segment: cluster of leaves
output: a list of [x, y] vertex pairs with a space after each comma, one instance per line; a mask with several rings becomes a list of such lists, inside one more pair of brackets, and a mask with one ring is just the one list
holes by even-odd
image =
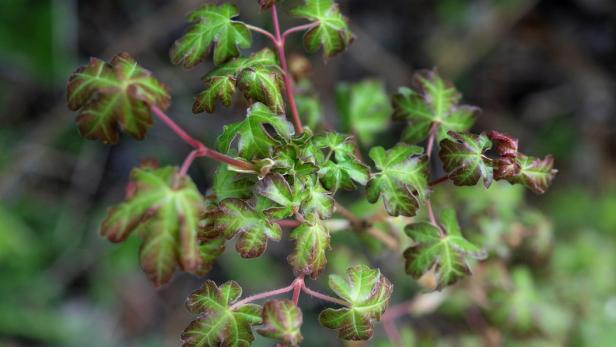
[[[182, 335], [183, 346], [188, 347], [223, 346], [249, 346], [254, 339], [252, 326], [262, 326], [256, 331], [261, 335], [278, 340], [286, 346], [298, 346], [303, 339], [300, 329], [303, 321], [302, 312], [292, 301], [276, 299], [268, 301], [262, 306], [238, 300], [242, 293], [241, 287], [233, 280], [218, 286], [212, 281], [207, 280], [202, 287], [190, 295], [186, 303], [189, 310], [199, 316], [186, 329]], [[329, 276], [329, 287], [348, 304], [344, 307], [337, 309], [328, 308], [322, 311], [319, 317], [320, 322], [328, 328], [337, 329], [340, 337], [347, 340], [365, 340], [373, 335], [373, 320], [378, 321], [387, 308], [393, 288], [392, 284], [376, 269], [371, 269], [362, 264], [348, 269], [346, 279], [336, 275]]]
[[[297, 276], [318, 278], [326, 267], [331, 235], [326, 221], [336, 213], [336, 195], [364, 187], [369, 203], [383, 202], [384, 210], [391, 216], [415, 216], [421, 207], [429, 204], [430, 153], [416, 144], [427, 139], [429, 150], [437, 140], [441, 160], [450, 180], [457, 186], [472, 186], [481, 180], [487, 189], [495, 179], [526, 186], [536, 193], [544, 193], [556, 173], [551, 156], [541, 160], [518, 152], [518, 140], [497, 132], [469, 134], [477, 108], [459, 104], [462, 95], [434, 70], [417, 73], [412, 88], [401, 88], [389, 104], [382, 84], [372, 81], [339, 87], [336, 102], [346, 130], [356, 136], [329, 131], [314, 132], [308, 127], [298, 133], [285, 116], [285, 73], [272, 50], [265, 49], [244, 57], [239, 51], [252, 45], [250, 26], [234, 19], [240, 14], [236, 6], [207, 4], [187, 15], [190, 27], [171, 49], [171, 62], [191, 69], [212, 53], [215, 67], [203, 77], [205, 88], [196, 98], [193, 112], [214, 112], [218, 101], [229, 107], [237, 87], [251, 104], [243, 120], [226, 125], [217, 140], [217, 147], [228, 160], [217, 169], [208, 198], [203, 196], [189, 177], [173, 167], [160, 168], [149, 163], [133, 170], [125, 201], [110, 209], [100, 232], [112, 242], [121, 242], [134, 232], [143, 239], [140, 255], [141, 266], [156, 286], [169, 282], [176, 268], [204, 276], [229, 239], [235, 239], [235, 248], [242, 258], [258, 257], [266, 252], [268, 241], [280, 241], [283, 235], [281, 223], [292, 221], [297, 223], [288, 236], [295, 244], [287, 259]], [[69, 108], [80, 111], [77, 122], [82, 135], [111, 144], [118, 141], [117, 126], [140, 140], [152, 122], [149, 109], [166, 110], [171, 99], [165, 87], [124, 53], [107, 63], [94, 58], [70, 77], [67, 93]], [[293, 346], [301, 342], [301, 312], [292, 302], [281, 300], [268, 301], [264, 307], [239, 301], [242, 289], [233, 281], [219, 285], [207, 280], [201, 289], [192, 294], [187, 303], [189, 310], [199, 316], [183, 333], [184, 346], [247, 346], [253, 341], [252, 326], [264, 324], [258, 332]], [[431, 276], [434, 289], [441, 289], [470, 273], [469, 259], [483, 259], [486, 253], [462, 235], [454, 210], [443, 210], [439, 220], [409, 224], [404, 230], [413, 243], [404, 253], [406, 272], [416, 278]], [[372, 336], [374, 321], [378, 321], [388, 305], [393, 285], [377, 270], [362, 265], [349, 268], [346, 279], [331, 275], [329, 286], [347, 305], [338, 309], [325, 309], [319, 319], [325, 327], [338, 330], [340, 339], [363, 340]], [[345, 20], [332, 0], [309, 0], [292, 11], [293, 15], [310, 20], [304, 35], [304, 45], [310, 53], [322, 48], [326, 58], [342, 51], [354, 40]], [[358, 141], [371, 146], [377, 133], [387, 128], [392, 108], [394, 118], [409, 121], [401, 143], [389, 149], [377, 146], [368, 150], [374, 169], [362, 161]], [[261, 8], [271, 8], [277, 1], [260, 1]], [[494, 155], [486, 154], [494, 146]], [[246, 163], [242, 167], [230, 163]]]

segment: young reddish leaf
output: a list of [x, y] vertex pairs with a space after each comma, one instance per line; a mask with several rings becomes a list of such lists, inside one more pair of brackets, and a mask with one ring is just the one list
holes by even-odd
[[324, 268], [327, 262], [326, 251], [330, 249], [330, 236], [329, 232], [322, 221], [315, 215], [308, 215], [302, 224], [291, 232], [290, 238], [295, 241], [295, 245], [293, 253], [288, 257], [288, 261], [293, 267], [296, 274], [302, 274], [309, 275], [315, 280]]
[[205, 88], [197, 97], [193, 106], [193, 113], [207, 112], [211, 113], [215, 111], [216, 100], [220, 100], [228, 108], [231, 104], [233, 95], [238, 84], [243, 92], [245, 97], [252, 100], [264, 103], [279, 114], [284, 113], [284, 100], [282, 95], [284, 88], [282, 81], [282, 72], [278, 65], [276, 56], [272, 50], [265, 48], [247, 57], [238, 57], [216, 68], [203, 77]]
[[505, 157], [513, 157], [517, 156], [518, 150], [518, 139], [506, 134], [495, 131], [490, 131], [486, 134], [491, 140], [494, 144], [496, 150], [499, 155]]
[[113, 58], [110, 64], [96, 58], [91, 58], [90, 64], [79, 68], [70, 76], [67, 87], [67, 105], [73, 111], [80, 111], [76, 121], [81, 135], [86, 138], [101, 141], [105, 143], [114, 144], [118, 142], [118, 126], [125, 132], [137, 139], [143, 139], [152, 122], [149, 107], [156, 106], [164, 110], [170, 105], [170, 96], [165, 86], [154, 78], [149, 71], [142, 68], [127, 53], [121, 53]]
[[173, 64], [180, 64], [187, 68], [192, 68], [203, 60], [213, 51], [213, 60], [215, 65], [219, 65], [239, 55], [239, 48], [249, 48], [252, 43], [252, 34], [244, 23], [232, 20], [240, 14], [237, 6], [225, 3], [220, 5], [206, 4], [190, 13], [187, 18], [191, 25], [186, 34], [175, 42], [169, 53]]
[[369, 168], [356, 159], [351, 159], [339, 162], [327, 161], [319, 170], [320, 179], [324, 187], [330, 191], [335, 192], [339, 189], [348, 190], [355, 190], [356, 188], [355, 182], [363, 186], [366, 185], [370, 177]]
[[410, 125], [402, 135], [404, 140], [410, 143], [417, 143], [428, 137], [432, 126], [436, 123], [438, 127], [436, 135], [438, 142], [448, 137], [448, 131], [461, 132], [467, 131], [473, 124], [477, 108], [464, 105], [457, 105], [461, 97], [460, 93], [452, 86], [451, 82], [442, 79], [435, 70], [416, 72], [414, 79], [415, 91], [408, 88], [400, 88], [398, 93], [392, 99], [394, 110], [394, 118], [408, 120]]
[[[537, 194], [543, 194], [551, 184], [558, 170], [554, 169], [554, 161], [551, 155], [546, 156], [544, 159], [518, 154], [516, 158], [511, 162], [499, 161], [495, 170], [495, 174], [498, 170], [498, 179], [504, 179], [513, 184], [522, 184]], [[505, 165], [515, 166], [508, 172], [503, 172], [509, 168]]]
[[219, 288], [212, 280], [207, 280], [201, 288], [191, 294], [186, 301], [186, 305], [189, 311], [198, 315], [197, 319], [191, 322], [182, 334], [182, 347], [216, 347], [220, 346], [231, 347], [248, 347], [254, 339], [251, 327], [262, 323], [262, 308], [255, 304], [246, 304], [238, 306], [232, 306], [241, 296], [242, 288], [234, 281], [225, 282]]
[[[251, 160], [257, 157], [267, 157], [271, 152], [273, 147], [281, 142], [278, 138], [285, 139], [289, 139], [294, 133], [293, 126], [282, 116], [275, 114], [266, 106], [260, 103], [256, 103], [249, 108], [247, 116], [243, 121], [227, 125], [223, 128], [223, 132], [218, 139], [219, 147], [223, 152], [228, 153], [233, 141], [238, 138], [237, 145], [240, 156], [247, 160]], [[266, 125], [271, 126], [278, 137], [271, 136], [265, 128]]]
[[373, 147], [369, 154], [379, 171], [373, 174], [366, 188], [368, 202], [375, 203], [382, 196], [386, 211], [392, 216], [402, 215], [407, 216], [414, 216], [421, 202], [425, 197], [428, 186], [428, 167], [427, 158], [421, 155], [424, 150], [417, 146], [400, 144], [386, 151], [383, 147]]
[[324, 57], [328, 58], [345, 50], [351, 44], [354, 39], [353, 35], [349, 29], [346, 18], [339, 12], [338, 5], [331, 0], [305, 0], [305, 4], [292, 10], [292, 14], [297, 17], [305, 18], [314, 22], [314, 27], [308, 29], [304, 35], [304, 47], [310, 53], [315, 53], [322, 46]]
[[263, 336], [279, 340], [285, 346], [296, 347], [304, 340], [300, 330], [303, 320], [302, 312], [291, 300], [272, 300], [265, 303], [262, 314], [263, 323], [264, 327], [256, 331]]
[[243, 200], [233, 198], [229, 198], [222, 201], [219, 205], [219, 213], [214, 218], [212, 227], [220, 232], [229, 240], [239, 233], [239, 238], [236, 243], [236, 249], [242, 257], [247, 258], [259, 257], [266, 249], [268, 239], [276, 241], [280, 241], [282, 231], [278, 224], [270, 222], [268, 218], [263, 213], [256, 210]]
[[349, 303], [348, 307], [337, 309], [328, 308], [320, 313], [319, 320], [325, 327], [338, 330], [338, 336], [345, 340], [367, 340], [373, 335], [373, 322], [380, 320], [388, 305], [394, 286], [380, 273], [379, 269], [371, 269], [364, 265], [357, 265], [348, 269], [346, 279], [336, 275], [329, 275], [329, 287], [340, 297]]
[[376, 80], [364, 80], [357, 83], [350, 84], [344, 83], [337, 86], [336, 91], [336, 108], [341, 120], [342, 130], [348, 132], [355, 134], [360, 142], [365, 145], [369, 145], [373, 143], [379, 134], [386, 130], [390, 123], [392, 111], [387, 91], [383, 82]]
[[492, 160], [485, 156], [484, 152], [491, 148], [492, 144], [485, 134], [478, 135], [467, 133], [457, 133], [449, 131], [449, 136], [454, 140], [448, 139], [444, 139], [440, 144], [439, 156], [443, 163], [444, 169], [449, 175], [449, 178], [453, 181], [455, 185], [464, 186], [475, 185], [482, 177], [485, 188], [489, 187], [493, 179], [492, 164]]
[[254, 181], [242, 174], [230, 170], [226, 164], [219, 166], [214, 175], [212, 189], [216, 197], [217, 201], [221, 201], [227, 198], [234, 198], [245, 199], [250, 197], [252, 193], [252, 188], [254, 185]]
[[444, 233], [442, 234], [437, 226], [426, 222], [414, 223], [406, 226], [405, 233], [412, 239], [414, 244], [403, 253], [406, 260], [406, 272], [415, 278], [419, 278], [429, 271], [434, 271], [436, 276], [436, 289], [441, 289], [446, 286], [454, 283], [459, 279], [471, 273], [467, 258], [483, 259], [486, 255], [484, 251], [465, 239], [461, 232], [453, 209], [445, 209], [441, 215], [441, 222]]
[[493, 173], [494, 179], [499, 180], [510, 178], [519, 175], [521, 167], [518, 161], [515, 157], [501, 157], [493, 160]]
[[101, 225], [101, 234], [113, 242], [121, 242], [132, 232], [138, 229], [143, 238], [143, 242], [140, 252], [141, 266], [153, 283], [158, 286], [168, 282], [177, 266], [188, 272], [199, 271], [202, 265], [202, 249], [197, 237], [200, 214], [204, 207], [203, 198], [190, 178], [186, 176], [178, 176], [176, 168], [168, 167], [157, 169], [147, 167], [134, 169], [130, 177], [135, 191], [128, 200], [110, 209], [106, 218]]

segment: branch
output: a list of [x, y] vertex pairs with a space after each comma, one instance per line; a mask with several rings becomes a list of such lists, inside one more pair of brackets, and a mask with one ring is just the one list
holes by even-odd
[[397, 252], [399, 248], [399, 242], [388, 234], [384, 233], [379, 229], [372, 227], [368, 221], [357, 216], [352, 212], [337, 202], [335, 202], [336, 213], [337, 212], [349, 221], [354, 229], [358, 231], [364, 231], [371, 235], [384, 244], [389, 248]]
[[271, 9], [272, 18], [275, 31], [275, 45], [282, 70], [284, 72], [283, 76], [287, 98], [292, 115], [292, 119], [296, 133], [300, 134], [303, 133], [303, 127], [297, 108], [293, 90], [293, 83], [290, 77], [287, 64], [284, 46], [285, 42], [280, 32], [280, 28], [276, 6], [274, 5]]
[[282, 35], [282, 40], [283, 44], [286, 40], [286, 37], [291, 34], [297, 32], [301, 31], [308, 30], [320, 24], [317, 20], [316, 22], [309, 23], [307, 24], [301, 25], [287, 29]]
[[210, 158], [244, 170], [253, 171], [255, 170], [254, 166], [247, 162], [238, 160], [207, 147], [200, 141], [191, 136], [182, 128], [170, 118], [160, 109], [156, 106], [150, 106], [151, 111], [177, 135], [184, 141], [191, 146], [195, 148], [187, 157], [184, 161], [179, 172], [185, 174], [196, 157], [208, 157]]
[[313, 290], [309, 288], [304, 284], [302, 288], [303, 292], [311, 296], [324, 301], [328, 301], [342, 306], [349, 307], [350, 305], [349, 303], [343, 300], [332, 297]]
[[245, 24], [247, 28], [251, 30], [261, 34], [267, 37], [268, 38], [276, 45], [278, 41], [277, 40], [275, 36], [268, 31], [259, 27], [248, 24]]
[[294, 289], [296, 285], [294, 280], [289, 286], [278, 289], [265, 292], [249, 296], [233, 304], [230, 308], [231, 309], [244, 304], [278, 295], [290, 292]]

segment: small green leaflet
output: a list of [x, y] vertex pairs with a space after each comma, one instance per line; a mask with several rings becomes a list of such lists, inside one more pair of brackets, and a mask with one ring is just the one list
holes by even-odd
[[248, 347], [254, 339], [251, 327], [262, 323], [262, 308], [257, 304], [232, 305], [241, 297], [242, 289], [235, 281], [224, 282], [219, 288], [212, 280], [207, 280], [202, 287], [190, 295], [186, 303], [188, 310], [199, 316], [184, 331], [182, 335], [182, 347], [216, 347], [220, 346], [233, 347]]
[[517, 332], [530, 332], [540, 326], [539, 317], [542, 317], [541, 310], [546, 303], [540, 295], [533, 281], [532, 275], [527, 268], [521, 267], [515, 267], [511, 273], [511, 285], [501, 290], [496, 290], [491, 293], [490, 300], [495, 306], [491, 313], [495, 320], [507, 326], [513, 327]]
[[507, 176], [501, 172], [496, 179], [504, 179], [513, 184], [522, 184], [537, 194], [543, 194], [548, 189], [558, 170], [554, 169], [554, 161], [553, 156], [549, 155], [542, 159], [518, 153], [516, 157], [511, 159], [505, 158], [495, 164], [495, 175], [498, 170], [504, 170], [502, 165], [506, 165], [510, 164], [515, 166], [516, 170], [508, 171], [510, 172]]
[[229, 170], [227, 165], [225, 164], [219, 166], [214, 175], [212, 189], [216, 197], [219, 202], [227, 198], [232, 198], [245, 199], [250, 197], [252, 193], [252, 188], [255, 182], [245, 175]]
[[214, 65], [219, 65], [239, 55], [239, 49], [249, 48], [252, 43], [252, 34], [244, 23], [232, 20], [240, 14], [237, 6], [225, 3], [220, 5], [207, 4], [188, 14], [187, 19], [191, 25], [185, 34], [175, 42], [170, 51], [170, 57], [173, 64], [180, 64], [187, 68], [191, 68], [203, 61], [212, 50]]
[[246, 202], [242, 200], [233, 198], [229, 198], [222, 201], [219, 205], [219, 212], [212, 218], [214, 219], [212, 227], [224, 235], [228, 239], [232, 239], [236, 234], [240, 234], [236, 244], [236, 249], [242, 257], [247, 258], [259, 257], [266, 250], [268, 238], [278, 242], [281, 238], [282, 231], [278, 224], [270, 222], [266, 215], [252, 207]]
[[288, 261], [293, 267], [296, 274], [303, 274], [308, 275], [315, 279], [317, 278], [324, 268], [327, 262], [326, 251], [330, 249], [330, 236], [329, 232], [322, 221], [316, 215], [311, 215], [306, 217], [303, 223], [292, 231], [290, 235], [290, 239], [295, 241], [295, 246], [292, 254], [288, 257]]
[[324, 188], [315, 176], [309, 176], [304, 179], [300, 210], [303, 215], [307, 215], [315, 212], [320, 218], [325, 219], [330, 218], [333, 213], [334, 207], [334, 199], [331, 193]]
[[336, 133], [328, 133], [315, 137], [315, 144], [320, 148], [325, 148], [328, 152], [327, 159], [333, 159], [327, 161], [320, 167], [319, 172], [320, 179], [324, 187], [330, 191], [335, 192], [339, 189], [350, 190], [356, 189], [355, 182], [363, 186], [367, 184], [369, 177], [369, 168], [363, 164], [356, 158], [355, 154], [357, 150], [352, 137]]
[[[132, 192], [126, 201], [110, 209], [101, 226], [101, 234], [113, 242], [121, 242], [132, 232], [138, 230], [144, 241], [140, 250], [140, 264], [154, 285], [159, 286], [168, 282], [177, 266], [186, 271], [193, 272], [199, 271], [203, 261], [201, 254], [202, 249], [197, 237], [200, 214], [204, 207], [204, 199], [188, 176], [178, 176], [176, 168], [168, 167], [157, 169], [146, 167], [134, 169], [131, 174]], [[207, 249], [210, 245], [203, 245]]]
[[[256, 103], [249, 108], [247, 116], [243, 121], [227, 125], [223, 129], [223, 133], [219, 136], [218, 141], [219, 147], [223, 152], [228, 153], [234, 140], [239, 137], [237, 147], [240, 156], [250, 161], [256, 157], [266, 157], [270, 154], [273, 147], [281, 142], [279, 139], [289, 139], [294, 133], [293, 126], [282, 116], [275, 114], [266, 106], [260, 103]], [[266, 130], [265, 125], [270, 125], [278, 136], [274, 137]]]
[[421, 155], [423, 151], [422, 147], [400, 144], [386, 151], [383, 147], [373, 147], [369, 154], [379, 171], [373, 174], [366, 188], [368, 202], [376, 203], [382, 195], [386, 211], [392, 216], [402, 215], [407, 216], [414, 216], [421, 202], [425, 197], [428, 186], [428, 167], [427, 158]]
[[279, 340], [285, 346], [296, 347], [304, 340], [300, 330], [303, 320], [302, 312], [291, 300], [272, 300], [265, 303], [262, 314], [264, 327], [256, 331], [263, 336]]
[[203, 77], [205, 88], [196, 98], [193, 108], [193, 113], [200, 113], [206, 111], [210, 113], [214, 112], [216, 107], [216, 101], [220, 100], [224, 106], [229, 107], [237, 85], [240, 88], [246, 98], [252, 101], [262, 102], [267, 105], [278, 114], [283, 114], [285, 106], [283, 97], [284, 85], [282, 75], [283, 73], [278, 65], [276, 56], [272, 50], [265, 48], [247, 57], [239, 57], [217, 67]]
[[345, 50], [352, 42], [354, 38], [348, 27], [347, 20], [339, 11], [338, 5], [331, 0], [305, 0], [305, 5], [296, 8], [292, 10], [292, 14], [297, 17], [305, 18], [314, 22], [314, 27], [308, 29], [304, 35], [304, 47], [310, 53], [315, 53], [322, 46], [325, 59], [331, 57]]
[[354, 133], [362, 144], [371, 145], [374, 141], [378, 134], [387, 129], [389, 125], [392, 112], [388, 95], [384, 85], [381, 81], [375, 80], [365, 80], [361, 82], [353, 84], [342, 84], [337, 87], [336, 92], [336, 102], [337, 110], [341, 118], [343, 131]]
[[460, 132], [466, 131], [472, 126], [478, 109], [472, 106], [458, 105], [461, 95], [450, 82], [441, 78], [435, 70], [416, 72], [414, 79], [415, 91], [403, 86], [393, 98], [394, 118], [409, 121], [409, 125], [402, 137], [405, 142], [412, 143], [417, 143], [427, 138], [433, 125], [436, 124], [437, 128], [436, 136], [438, 141], [448, 138], [447, 134], [449, 131]]
[[406, 226], [405, 232], [415, 243], [404, 252], [404, 257], [406, 261], [406, 272], [415, 278], [419, 278], [428, 271], [434, 271], [437, 283], [435, 289], [441, 289], [446, 286], [454, 283], [458, 280], [471, 273], [467, 258], [485, 259], [486, 253], [463, 237], [461, 233], [454, 209], [444, 209], [441, 215], [441, 224], [444, 232], [441, 232], [437, 226], [426, 222], [414, 223]]
[[349, 303], [348, 307], [337, 309], [328, 308], [320, 313], [319, 318], [321, 324], [330, 329], [337, 329], [339, 338], [346, 340], [367, 340], [373, 335], [373, 321], [379, 321], [388, 306], [393, 289], [393, 286], [388, 279], [383, 276], [378, 269], [371, 269], [364, 265], [357, 265], [348, 269], [346, 279], [336, 275], [329, 275], [329, 287], [340, 297]]
[[485, 151], [491, 148], [492, 144], [488, 137], [483, 133], [479, 135], [468, 133], [457, 133], [449, 131], [448, 135], [453, 139], [444, 139], [440, 144], [439, 156], [448, 175], [455, 185], [464, 186], [475, 185], [482, 177], [485, 188], [489, 187], [493, 179], [492, 160], [484, 155]]
[[264, 212], [276, 219], [281, 219], [292, 216], [299, 211], [301, 204], [302, 192], [302, 188], [298, 180], [295, 180], [296, 184], [290, 185], [283, 176], [277, 173], [274, 173], [267, 176], [257, 184], [256, 191], [259, 195], [263, 196], [279, 205], [268, 209], [264, 211]]
[[76, 121], [81, 135], [86, 138], [100, 141], [109, 144], [114, 144], [118, 142], [118, 126], [125, 132], [137, 139], [142, 140], [152, 123], [149, 106], [156, 106], [164, 110], [168, 108], [171, 98], [165, 85], [156, 80], [149, 71], [142, 68], [126, 53], [120, 53], [112, 59], [110, 64], [96, 58], [91, 58], [89, 64], [79, 68], [72, 73], [68, 81], [67, 90], [67, 103], [70, 110], [80, 112]]

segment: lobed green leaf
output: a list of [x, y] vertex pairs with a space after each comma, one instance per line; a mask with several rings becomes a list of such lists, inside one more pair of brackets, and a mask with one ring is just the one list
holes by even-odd
[[219, 5], [211, 4], [204, 5], [188, 14], [187, 19], [191, 25], [185, 34], [180, 39], [176, 40], [170, 51], [171, 62], [177, 65], [181, 64], [186, 68], [191, 68], [203, 61], [212, 51], [214, 64], [219, 65], [226, 62], [232, 58], [239, 56], [239, 49], [251, 47], [252, 41], [252, 35], [246, 24], [232, 19], [239, 15], [239, 9], [235, 5], [224, 3]]
[[308, 275], [315, 279], [317, 278], [324, 268], [327, 262], [326, 251], [330, 249], [330, 234], [321, 219], [314, 215], [310, 215], [305, 218], [301, 225], [293, 230], [290, 235], [290, 239], [295, 241], [295, 246], [292, 254], [288, 257], [288, 261], [293, 267], [296, 274], [303, 274]]
[[200, 289], [192, 293], [186, 301], [186, 305], [189, 311], [198, 315], [197, 319], [191, 322], [182, 335], [182, 347], [216, 347], [220, 346], [231, 347], [248, 347], [255, 338], [250, 327], [262, 323], [262, 309], [259, 305], [247, 304], [236, 306], [232, 306], [240, 297], [242, 293], [241, 287], [234, 281], [225, 282], [219, 288], [212, 280], [207, 280]]
[[118, 143], [118, 127], [133, 137], [140, 140], [144, 138], [148, 129], [152, 124], [152, 119], [150, 113], [150, 106], [156, 106], [164, 110], [169, 106], [171, 98], [165, 85], [156, 80], [149, 71], [142, 68], [126, 53], [119, 53], [108, 63], [96, 58], [91, 58], [89, 65], [81, 67], [71, 74], [67, 87], [67, 105], [73, 111], [80, 111], [76, 121], [81, 135], [86, 138], [110, 144]]
[[379, 321], [388, 306], [393, 289], [393, 285], [382, 275], [378, 269], [371, 269], [364, 265], [357, 265], [348, 269], [346, 279], [336, 275], [329, 275], [329, 286], [338, 296], [349, 303], [348, 307], [336, 309], [328, 308], [320, 313], [319, 318], [321, 324], [328, 328], [338, 330], [338, 336], [345, 340], [367, 340], [372, 336], [374, 320]]
[[443, 164], [444, 169], [455, 185], [462, 186], [475, 185], [482, 177], [485, 188], [489, 187], [493, 179], [492, 160], [484, 155], [485, 151], [491, 148], [492, 144], [488, 137], [484, 134], [477, 135], [468, 133], [457, 133], [449, 131], [449, 136], [453, 139], [444, 139], [440, 144], [439, 156]]
[[383, 147], [373, 147], [369, 154], [379, 171], [373, 174], [366, 188], [368, 202], [375, 203], [382, 197], [386, 211], [392, 216], [402, 215], [407, 216], [414, 216], [421, 202], [425, 198], [428, 185], [428, 165], [427, 158], [422, 155], [423, 149], [417, 146], [400, 144], [386, 151]]

